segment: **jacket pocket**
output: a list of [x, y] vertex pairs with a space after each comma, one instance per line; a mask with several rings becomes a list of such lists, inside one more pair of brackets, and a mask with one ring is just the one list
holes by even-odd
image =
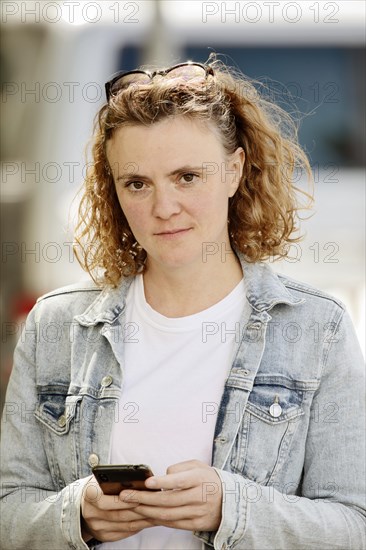
[[78, 403], [82, 400], [82, 396], [76, 395], [67, 395], [68, 388], [63, 386], [44, 389], [39, 395], [38, 406], [35, 412], [35, 417], [57, 435], [63, 435], [68, 433], [72, 421], [75, 417]]
[[234, 472], [239, 473], [260, 484], [268, 484], [273, 482], [278, 472], [285, 461], [300, 419], [304, 412], [302, 408], [303, 396], [303, 391], [298, 389], [280, 384], [271, 384], [258, 382], [253, 388], [249, 396], [244, 415], [232, 453], [231, 460], [231, 467]]
[[60, 490], [69, 483], [78, 478], [78, 470], [76, 457], [79, 455], [79, 412], [82, 396], [78, 395], [68, 395], [68, 386], [58, 385], [38, 388], [38, 404], [35, 412], [35, 416], [41, 424], [45, 449], [48, 459], [50, 471], [56, 487]]

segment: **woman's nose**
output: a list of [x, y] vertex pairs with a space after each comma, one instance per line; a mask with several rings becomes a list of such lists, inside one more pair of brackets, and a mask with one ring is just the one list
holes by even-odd
[[165, 186], [156, 186], [154, 190], [153, 197], [153, 215], [162, 219], [169, 219], [173, 215], [179, 213], [181, 209], [181, 206], [177, 196], [177, 191], [169, 184]]

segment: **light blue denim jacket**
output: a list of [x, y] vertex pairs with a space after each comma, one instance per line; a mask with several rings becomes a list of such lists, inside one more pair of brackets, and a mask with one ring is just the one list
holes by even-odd
[[[220, 475], [223, 486], [222, 522], [216, 533], [194, 533], [205, 542], [205, 548], [241, 550], [248, 549], [365, 549], [364, 394], [365, 387], [363, 360], [350, 319], [342, 304], [318, 290], [276, 274], [265, 264], [248, 264], [239, 256], [243, 268], [247, 299], [251, 307], [251, 317], [241, 323], [238, 350], [225, 386], [218, 415], [213, 446], [212, 464]], [[111, 429], [118, 410], [117, 404], [123, 385], [123, 370], [116, 358], [115, 349], [130, 337], [131, 329], [124, 321], [125, 298], [131, 279], [125, 279], [118, 288], [101, 290], [89, 283], [65, 287], [40, 298], [30, 314], [17, 347], [3, 415], [2, 460], [2, 519], [1, 542], [3, 549], [82, 549], [99, 546], [95, 541], [86, 545], [80, 534], [80, 503], [82, 492], [93, 465], [108, 462]]]

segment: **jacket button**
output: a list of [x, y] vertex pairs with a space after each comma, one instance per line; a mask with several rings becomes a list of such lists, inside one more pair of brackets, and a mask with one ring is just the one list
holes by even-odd
[[99, 458], [97, 454], [93, 453], [89, 455], [88, 461], [89, 465], [93, 468], [99, 464]]
[[101, 384], [103, 387], [107, 387], [111, 385], [113, 381], [113, 380], [112, 376], [108, 375], [102, 378]]
[[275, 418], [279, 417], [282, 413], [282, 408], [279, 402], [278, 396], [276, 396], [275, 399], [274, 403], [270, 406], [269, 411], [271, 416]]
[[65, 427], [67, 420], [66, 422], [66, 417], [65, 415], [61, 415], [58, 419], [57, 423], [59, 427], [63, 428], [64, 427]]

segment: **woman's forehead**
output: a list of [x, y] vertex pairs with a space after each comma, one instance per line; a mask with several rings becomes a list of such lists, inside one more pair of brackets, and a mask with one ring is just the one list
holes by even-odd
[[118, 154], [140, 156], [152, 151], [171, 153], [176, 150], [181, 152], [186, 151], [191, 153], [200, 152], [204, 153], [215, 150], [215, 152], [223, 151], [221, 141], [210, 123], [204, 121], [182, 117], [167, 118], [147, 126], [140, 124], [131, 124], [122, 126], [116, 129], [112, 137], [107, 143], [107, 154], [110, 155]]

